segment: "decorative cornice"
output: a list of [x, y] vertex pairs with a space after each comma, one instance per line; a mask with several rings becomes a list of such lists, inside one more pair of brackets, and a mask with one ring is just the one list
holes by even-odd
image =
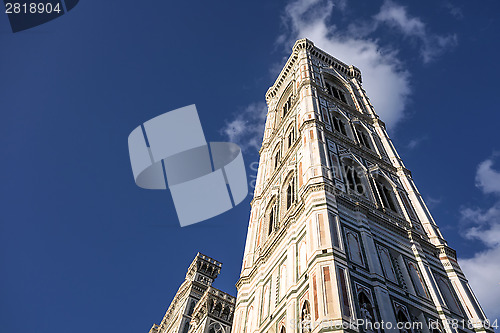
[[313, 42], [305, 38], [296, 41], [292, 49], [292, 54], [291, 54], [282, 70], [278, 76], [274, 84], [270, 87], [266, 93], [266, 100], [275, 97], [289, 73], [293, 70], [293, 67], [298, 58], [298, 54], [300, 51], [305, 49], [315, 56], [321, 59], [332, 67], [338, 70], [348, 77], [357, 79], [361, 82], [362, 79], [360, 70], [354, 66], [350, 66], [344, 63], [315, 46]]

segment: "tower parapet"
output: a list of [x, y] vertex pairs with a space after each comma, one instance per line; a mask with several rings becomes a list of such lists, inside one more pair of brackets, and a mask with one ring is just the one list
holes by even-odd
[[223, 264], [205, 255], [198, 252], [195, 258], [191, 264], [186, 275], [186, 280], [197, 281], [210, 285], [217, 277], [220, 272], [222, 265]]

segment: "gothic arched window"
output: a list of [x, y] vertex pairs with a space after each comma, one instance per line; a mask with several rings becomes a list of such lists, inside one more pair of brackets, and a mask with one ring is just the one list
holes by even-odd
[[408, 262], [408, 267], [410, 275], [418, 295], [423, 297], [427, 297], [427, 293], [425, 287], [425, 283], [418, 269], [415, 264], [410, 262], [409, 264]]
[[193, 300], [192, 299], [188, 309], [188, 313], [186, 313], [190, 316], [191, 316], [194, 310], [196, 303], [197, 302]]
[[230, 320], [229, 315], [230, 317], [230, 308], [226, 306], [223, 311], [221, 315], [221, 318], [225, 320]]
[[366, 131], [361, 125], [358, 125], [354, 128], [356, 128], [356, 133], [359, 141], [361, 145], [369, 149], [372, 149], [372, 142], [369, 135]]
[[287, 149], [291, 149], [289, 148], [292, 147], [292, 146], [295, 140], [295, 133], [294, 128], [292, 125], [291, 128], [288, 130], [286, 138]]
[[389, 253], [387, 249], [380, 247], [378, 247], [378, 249], [380, 260], [382, 264], [382, 267], [385, 277], [389, 280], [396, 283], [397, 281], [391, 258]]
[[373, 324], [375, 320], [375, 318], [373, 306], [371, 301], [367, 295], [366, 296], [365, 292], [361, 291], [358, 295], [358, 302], [360, 310], [360, 315], [364, 322], [366, 332], [367, 331], [372, 332], [374, 331], [369, 329], [370, 325], [369, 323]]
[[276, 112], [277, 116], [277, 117], [276, 125], [278, 125], [282, 119], [284, 119], [291, 109], [292, 108], [293, 96], [293, 85], [289, 84], [282, 95], [278, 103]]
[[412, 332], [411, 329], [411, 323], [408, 318], [408, 317], [402, 309], [400, 309], [397, 313], [397, 314], [396, 318], [398, 323], [400, 323], [400, 332], [404, 333], [408, 333]]
[[222, 305], [219, 301], [215, 306], [212, 312], [215, 316], [220, 316], [222, 309]]
[[262, 319], [266, 318], [268, 316], [269, 310], [269, 302], [270, 290], [269, 285], [266, 285], [264, 288], [263, 292], [262, 303]]
[[438, 285], [441, 292], [449, 309], [454, 312], [460, 314], [462, 314], [456, 301], [452, 291], [450, 288], [449, 283], [444, 279], [440, 276], [438, 279]]
[[364, 265], [364, 264], [361, 247], [359, 240], [357, 235], [352, 232], [348, 232], [346, 236], [347, 236], [347, 244], [348, 246], [350, 259], [354, 262], [360, 265]]
[[333, 125], [335, 130], [340, 133], [346, 136], [348, 136], [345, 123], [341, 116], [335, 113], [334, 113], [332, 117], [333, 119]]
[[348, 103], [346, 98], [346, 94], [343, 88], [342, 88], [338, 85], [331, 82], [326, 82], [326, 86], [328, 93], [336, 99], [346, 104]]
[[281, 152], [280, 152], [279, 148], [275, 150], [273, 158], [273, 167], [275, 171], [278, 167], [280, 162], [281, 155]]
[[361, 172], [365, 170], [356, 162], [350, 158], [345, 158], [342, 160], [345, 182], [347, 187], [350, 191], [350, 193], [365, 196], [367, 195], [365, 182], [362, 177], [362, 173]]
[[346, 181], [347, 185], [351, 191], [353, 191], [358, 194], [363, 195], [365, 191], [364, 190], [364, 186], [361, 180], [359, 173], [356, 169], [356, 168], [351, 165], [352, 166], [344, 166], [345, 173], [346, 177]]
[[396, 203], [394, 195], [394, 191], [392, 190], [392, 186], [387, 183], [387, 181], [376, 181], [376, 184], [377, 188], [383, 207], [387, 208], [393, 211], [393, 212], [397, 212]]
[[287, 99], [285, 103], [283, 104], [282, 109], [282, 114], [283, 118], [285, 117], [290, 110], [292, 105], [292, 95], [290, 94]]
[[251, 306], [248, 311], [247, 314], [247, 318], [246, 323], [247, 323], [245, 332], [248, 333], [252, 332], [253, 328], [254, 317], [253, 310], [253, 306]]
[[209, 328], [209, 333], [224, 333], [224, 329], [220, 323], [216, 322], [214, 323], [212, 323]]
[[277, 202], [276, 198], [273, 198], [267, 208], [265, 216], [267, 224], [267, 235], [269, 235], [273, 232], [275, 227], [277, 223], [278, 215], [278, 211]]
[[309, 300], [305, 300], [302, 307], [300, 317], [301, 315], [301, 323], [302, 333], [306, 333], [311, 331], [311, 314], [310, 305], [308, 301]]

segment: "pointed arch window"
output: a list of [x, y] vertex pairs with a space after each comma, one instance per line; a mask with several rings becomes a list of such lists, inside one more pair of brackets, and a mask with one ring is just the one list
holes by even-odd
[[462, 315], [462, 314], [451, 289], [450, 288], [449, 284], [444, 278], [440, 277], [438, 279], [438, 285], [442, 295], [443, 295], [446, 304], [450, 310], [458, 314]]
[[307, 333], [311, 331], [311, 314], [310, 305], [308, 300], [305, 300], [301, 310], [301, 323], [302, 333]]
[[408, 196], [405, 192], [401, 191], [399, 193], [402, 200], [404, 206], [410, 218], [411, 219], [419, 221], [418, 220], [416, 214], [411, 204], [410, 203]]
[[253, 328], [254, 317], [253, 310], [253, 306], [251, 306], [247, 313], [247, 318], [246, 323], [247, 323], [246, 327], [245, 332], [248, 333], [252, 332]]
[[378, 247], [380, 260], [382, 264], [382, 267], [385, 277], [389, 280], [395, 283], [397, 282], [396, 274], [395, 273], [390, 255], [387, 249], [380, 247]]
[[346, 276], [346, 272], [344, 268], [338, 267], [337, 268], [337, 278], [339, 283], [338, 284], [340, 296], [340, 300], [342, 312], [344, 316], [351, 317], [351, 308], [349, 298], [349, 294], [347, 284]]
[[425, 284], [421, 275], [418, 269], [415, 264], [410, 262], [408, 265], [409, 272], [414, 285], [417, 293], [419, 296], [426, 297], [428, 296], [425, 288]]
[[356, 131], [360, 144], [366, 148], [370, 149], [371, 150], [372, 149], [371, 140], [369, 136], [364, 129], [363, 130], [360, 126], [356, 126]]
[[267, 234], [268, 236], [273, 232], [275, 227], [277, 223], [278, 213], [277, 200], [274, 198], [268, 208], [266, 213], [267, 225]]
[[364, 265], [361, 247], [359, 240], [357, 235], [352, 232], [348, 232], [347, 235], [347, 244], [348, 246], [350, 259], [355, 263], [359, 264], [360, 265]]
[[283, 104], [282, 108], [282, 112], [283, 118], [285, 117], [290, 110], [292, 105], [292, 97], [291, 93], [288, 97], [288, 98], [284, 104]]
[[269, 284], [267, 284], [264, 289], [263, 294], [262, 303], [263, 301], [262, 308], [262, 319], [268, 318], [267, 317], [269, 313], [269, 301], [270, 291]]
[[372, 332], [374, 331], [367, 328], [372, 326], [375, 320], [374, 308], [373, 307], [371, 299], [366, 295], [364, 291], [362, 291], [358, 293], [358, 301], [360, 312], [360, 316], [364, 321], [365, 328], [366, 332]]
[[279, 148], [275, 151], [274, 155], [273, 162], [274, 171], [275, 170], [278, 168], [281, 156], [280, 149]]
[[287, 148], [289, 149], [293, 144], [295, 140], [295, 132], [293, 126], [289, 131], [287, 137]]
[[344, 168], [346, 179], [346, 183], [349, 189], [355, 193], [355, 194], [364, 195], [365, 193], [365, 188], [359, 173], [354, 165], [345, 165]]
[[411, 323], [408, 318], [408, 317], [405, 312], [401, 309], [397, 312], [397, 314], [396, 319], [399, 324], [401, 333], [410, 333], [412, 332], [411, 327]]
[[196, 303], [196, 301], [192, 300], [191, 300], [188, 310], [188, 316], [191, 316], [194, 310]]
[[222, 304], [219, 302], [218, 302], [213, 309], [212, 314], [214, 314], [216, 316], [220, 316], [222, 309]]
[[347, 136], [346, 126], [343, 120], [338, 115], [334, 114], [332, 118], [333, 118], [333, 121], [334, 129], [338, 132], [346, 136]]
[[340, 88], [332, 83], [328, 82], [326, 82], [326, 86], [328, 93], [336, 99], [341, 101], [346, 104], [347, 104], [347, 100], [345, 94], [345, 92]]
[[392, 189], [388, 189], [389, 185], [379, 182], [376, 182], [378, 193], [379, 191], [380, 198], [384, 207], [389, 209], [393, 211], [393, 212], [397, 212], [396, 204], [395, 203], [394, 193]]
[[231, 312], [230, 308], [226, 306], [223, 311], [221, 315], [221, 318], [224, 320], [230, 320], [233, 318], [230, 318], [231, 314]]

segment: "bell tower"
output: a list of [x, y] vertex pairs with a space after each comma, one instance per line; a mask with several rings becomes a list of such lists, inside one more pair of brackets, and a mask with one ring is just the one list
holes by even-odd
[[184, 281], [179, 288], [160, 324], [154, 324], [149, 332], [154, 333], [228, 333], [231, 331], [231, 324], [233, 319], [235, 298], [232, 296], [213, 287], [212, 284], [219, 274], [222, 266], [222, 263], [198, 252], [196, 256], [189, 267]]
[[274, 84], [266, 93], [268, 110], [240, 278], [237, 284], [238, 291], [233, 329], [235, 333], [268, 333], [342, 331], [375, 332], [454, 332], [491, 331], [486, 323], [486, 318], [457, 262], [455, 251], [447, 245], [416, 187], [411, 175], [396, 151], [382, 121], [377, 115], [362, 85], [361, 72], [324, 52], [306, 38], [296, 42], [289, 58]]

